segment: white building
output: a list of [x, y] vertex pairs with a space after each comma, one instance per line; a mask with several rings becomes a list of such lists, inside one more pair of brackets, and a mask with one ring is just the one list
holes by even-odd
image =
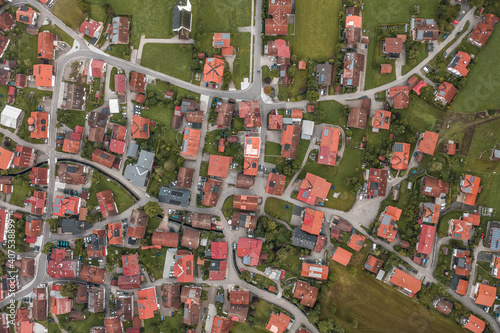
[[0, 120], [0, 124], [3, 126], [9, 127], [15, 129], [19, 127], [22, 121], [23, 117], [22, 118], [23, 110], [20, 109], [9, 105], [6, 105], [4, 109], [1, 114]]
[[109, 102], [109, 109], [111, 114], [115, 114], [120, 112], [119, 104], [118, 103], [118, 99], [110, 99]]
[[310, 140], [314, 130], [314, 122], [309, 120], [304, 120], [302, 123], [302, 130], [301, 139], [303, 139]]

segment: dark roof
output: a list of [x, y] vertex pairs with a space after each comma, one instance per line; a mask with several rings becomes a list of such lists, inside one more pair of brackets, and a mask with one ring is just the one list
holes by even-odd
[[312, 235], [303, 231], [299, 228], [295, 228], [292, 235], [292, 245], [312, 250], [314, 249], [316, 244], [317, 238], [319, 236], [313, 235]]

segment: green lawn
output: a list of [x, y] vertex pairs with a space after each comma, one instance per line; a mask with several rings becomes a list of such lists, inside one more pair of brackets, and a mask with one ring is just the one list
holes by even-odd
[[[163, 273], [164, 267], [165, 262], [166, 248], [162, 248], [161, 250], [154, 249], [144, 250], [141, 249], [137, 250], [138, 255], [141, 263], [145, 268], [148, 273], [153, 275], [155, 279], [159, 279], [163, 277]], [[160, 256], [157, 254], [160, 253]]]
[[[117, 207], [119, 212], [122, 212], [134, 204], [134, 200], [132, 196], [124, 189], [117, 183], [112, 181], [108, 181], [107, 178], [96, 170], [94, 170], [93, 180], [92, 185], [90, 189], [89, 195], [89, 199], [87, 200], [87, 204], [89, 211], [98, 205], [97, 200], [96, 193], [106, 190], [111, 189], [113, 193]], [[99, 181], [95, 182], [96, 178]]]
[[74, 30], [79, 30], [81, 23], [85, 20], [86, 16], [78, 5], [77, 0], [58, 0], [52, 8], [52, 13], [62, 20], [64, 23]]
[[500, 209], [500, 196], [498, 190], [500, 187], [500, 175], [487, 175], [485, 176], [481, 176], [481, 181], [482, 191], [478, 196], [477, 205], [480, 205], [497, 209]]
[[444, 237], [448, 235], [448, 230], [449, 226], [448, 224], [449, 220], [454, 219], [458, 219], [463, 216], [463, 211], [454, 210], [444, 215], [440, 216], [438, 228], [438, 233], [439, 237]]
[[402, 120], [405, 120], [409, 124], [417, 131], [421, 132], [427, 130], [431, 131], [435, 129], [436, 125], [441, 124], [444, 117], [445, 112], [438, 108], [432, 104], [425, 101], [414, 94], [410, 94], [410, 104], [408, 109], [400, 110], [399, 111]]
[[[312, 59], [320, 61], [324, 61], [332, 59], [338, 39], [339, 31], [339, 18], [338, 14], [341, 10], [341, 0], [299, 0], [295, 2], [295, 31], [294, 42], [291, 46], [294, 54], [296, 54], [298, 59]], [[289, 35], [294, 31], [288, 31]]]
[[[379, 68], [377, 60], [380, 61], [380, 58], [376, 58], [376, 52], [379, 48], [376, 42], [376, 26], [383, 24], [409, 23], [411, 15], [410, 10], [414, 4], [420, 5], [420, 13], [416, 16], [428, 18], [435, 18], [436, 16], [438, 1], [434, 0], [430, 0], [408, 1], [404, 2], [399, 0], [371, 0], [365, 2], [363, 14], [363, 35], [370, 37], [370, 42], [368, 48], [368, 54], [366, 59], [367, 63], [365, 81], [365, 90], [379, 86], [395, 79], [395, 71], [391, 74], [386, 74], [382, 75], [378, 74]], [[383, 63], [389, 63], [387, 60]]]
[[144, 320], [144, 332], [182, 332], [181, 328], [182, 324], [182, 314], [181, 316], [177, 310], [173, 317], [168, 316], [164, 316], [164, 320], [162, 322], [160, 313], [158, 311], [154, 318]]
[[251, 33], [238, 33], [231, 36], [232, 40], [232, 44], [239, 46], [239, 53], [236, 49], [235, 53], [236, 55], [233, 65], [233, 81], [237, 90], [241, 89], [241, 83], [244, 78], [249, 78], [250, 72], [250, 55]]
[[[294, 206], [293, 204], [279, 199], [273, 198], [268, 198], [265, 203], [265, 213], [273, 217], [279, 218], [279, 219], [289, 223], [291, 219], [293, 212]], [[288, 210], [286, 207], [288, 204]]]
[[301, 100], [305, 98], [305, 92], [301, 96], [300, 92], [301, 88], [305, 89], [307, 80], [307, 71], [303, 70], [297, 70], [294, 78], [293, 79], [293, 83], [286, 87], [279, 85], [279, 89], [278, 96], [279, 100], [286, 101], [292, 101]]
[[500, 119], [496, 119], [496, 120], [479, 125], [476, 127], [467, 158], [466, 169], [475, 171], [476, 172], [483, 172], [487, 173], [500, 172], [500, 163], [490, 160], [491, 153], [496, 144], [500, 143], [500, 133], [499, 129], [500, 123]]
[[[329, 268], [338, 275], [338, 280], [329, 291], [328, 296], [321, 299], [322, 311], [321, 319], [333, 318], [339, 321], [347, 332], [465, 332], [465, 330], [436, 312], [427, 310], [421, 305], [384, 283], [377, 280], [371, 275], [365, 272], [359, 271], [355, 274], [351, 274], [348, 268], [333, 264]], [[336, 312], [332, 316], [331, 306], [336, 307]], [[358, 327], [354, 329], [352, 323], [358, 321]]]
[[14, 178], [13, 185], [13, 192], [11, 196], [9, 203], [17, 206], [24, 207], [24, 200], [28, 198], [27, 197], [32, 191], [37, 190], [37, 188], [29, 186], [29, 180], [24, 179], [26, 178], [20, 178], [23, 176], [16, 176], [18, 177]]
[[69, 314], [59, 315], [58, 316], [59, 321], [67, 322], [66, 325], [61, 324], [63, 328], [67, 331], [79, 333], [85, 333], [89, 332], [92, 326], [104, 326], [104, 313], [95, 313], [97, 314], [90, 313], [86, 313], [86, 319], [82, 321], [74, 321], [69, 318]]
[[[427, 43], [416, 43], [418, 51], [416, 57], [413, 59], [409, 59], [407, 58], [404, 66], [402, 66], [402, 75], [406, 74], [408, 72], [421, 62], [425, 60], [425, 59], [428, 55], [427, 50]], [[393, 67], [393, 73], [395, 73], [395, 69]]]
[[85, 125], [85, 120], [86, 114], [84, 111], [70, 110], [60, 110], [60, 108], [57, 112], [58, 121], [59, 121], [63, 122], [66, 126], [74, 130], [76, 125], [84, 127]]
[[[26, 72], [26, 70], [32, 69], [34, 64], [38, 64], [38, 54], [37, 56], [38, 48], [38, 37], [35, 35], [31, 35], [27, 33], [23, 33], [22, 35], [17, 37], [17, 58], [19, 67], [21, 71]], [[14, 40], [10, 42], [14, 45]], [[22, 29], [24, 32], [24, 24]]]
[[265, 327], [272, 311], [270, 304], [264, 300], [260, 299], [261, 300], [257, 303], [255, 312], [253, 313], [254, 319], [254, 324], [247, 323], [234, 322], [234, 327], [229, 331], [232, 333], [264, 333], [269, 332]]
[[245, 322], [246, 323], [238, 322], [234, 322], [234, 324], [230, 331], [232, 333], [268, 333], [269, 331], [264, 328], [257, 328], [250, 324]]
[[265, 148], [266, 155], [265, 158], [265, 162], [267, 163], [271, 163], [275, 164], [276, 160], [276, 158], [281, 156], [281, 145], [278, 143], [273, 142], [269, 141], [266, 141]]
[[451, 111], [462, 113], [473, 113], [490, 109], [498, 109], [500, 106], [500, 94], [497, 93], [500, 89], [500, 80], [497, 79], [500, 74], [500, 66], [491, 66], [491, 59], [495, 59], [500, 51], [500, 33], [495, 29], [488, 41], [481, 51], [474, 60], [475, 64], [467, 76], [467, 80], [464, 88], [459, 91], [456, 96], [451, 107]]
[[104, 22], [106, 19], [107, 15], [106, 11], [106, 7], [100, 4], [90, 4], [90, 18], [98, 22]]
[[[346, 125], [347, 121], [347, 115], [344, 109], [343, 105], [335, 101], [325, 101], [317, 103], [315, 113], [311, 114], [306, 112], [303, 119], [314, 120], [314, 114], [318, 112], [324, 114], [324, 120], [321, 122], [327, 124], [340, 125], [338, 126]], [[318, 123], [315, 124], [318, 125]]]
[[[183, 80], [189, 82], [191, 81], [191, 73], [190, 69], [192, 57], [192, 45], [160, 44], [146, 44], [144, 47], [141, 61], [141, 65], [175, 77]], [[168, 61], [159, 61], [159, 59], [164, 59], [165, 55], [168, 55]]]

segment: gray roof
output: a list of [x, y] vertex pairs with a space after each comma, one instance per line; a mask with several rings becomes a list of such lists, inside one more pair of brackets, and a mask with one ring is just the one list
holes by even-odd
[[148, 170], [152, 170], [155, 155], [153, 152], [149, 152], [144, 150], [141, 150], [139, 156], [137, 164], [137, 166], [141, 167]]
[[292, 245], [312, 250], [315, 248], [317, 237], [316, 235], [312, 235], [303, 231], [299, 228], [295, 228], [292, 235]]
[[189, 202], [191, 192], [187, 190], [182, 190], [174, 189], [163, 187], [161, 187], [159, 193], [158, 199], [161, 203], [165, 203], [185, 207], [187, 207]]
[[126, 168], [124, 173], [124, 177], [129, 180], [131, 181], [134, 186], [143, 187], [147, 185], [149, 179], [150, 171], [146, 169], [141, 167], [136, 164], [132, 165], [128, 164]]
[[135, 142], [131, 142], [129, 145], [127, 152], [127, 157], [131, 157], [135, 158], [137, 155], [139, 147]]
[[64, 233], [68, 233], [77, 234], [81, 233], [85, 230], [89, 229], [92, 225], [88, 222], [84, 221], [78, 221], [75, 219], [63, 219], [62, 222], [62, 232]]

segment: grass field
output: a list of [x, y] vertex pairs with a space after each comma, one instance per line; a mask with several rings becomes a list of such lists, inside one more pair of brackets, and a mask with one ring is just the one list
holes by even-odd
[[[297, 98], [300, 94], [301, 88], [306, 88], [307, 76], [307, 72], [304, 70], [297, 70], [292, 84], [286, 87], [279, 85], [279, 89], [278, 96], [279, 100], [284, 101], [294, 100], [292, 99], [298, 100]], [[305, 95], [304, 93], [301, 99], [304, 99]]]
[[477, 205], [480, 205], [497, 209], [500, 209], [500, 196], [498, 190], [500, 187], [500, 175], [493, 175], [489, 175], [481, 176], [481, 182], [482, 190], [478, 197], [477, 201]]
[[58, 110], [57, 112], [57, 116], [59, 121], [63, 120], [64, 124], [68, 127], [74, 130], [76, 125], [84, 127], [85, 125], [85, 121], [86, 113], [82, 111], [70, 110]]
[[253, 315], [254, 317], [254, 323], [253, 325], [247, 322], [245, 323], [234, 322], [234, 327], [229, 331], [232, 333], [264, 333], [269, 332], [265, 327], [272, 311], [271, 307], [270, 307], [269, 303], [261, 299], [256, 305], [256, 309]]
[[[17, 41], [17, 58], [18, 64], [22, 72], [26, 72], [27, 70], [31, 70], [34, 64], [38, 64], [38, 54], [37, 56], [38, 48], [38, 39], [36, 35], [35, 36], [27, 33], [23, 33], [22, 35], [18, 36]], [[24, 32], [24, 26], [23, 29]]]
[[[349, 269], [337, 264], [331, 264], [330, 269], [337, 274], [339, 279], [330, 290], [328, 296], [321, 300], [322, 310], [322, 319], [331, 317], [330, 306], [335, 306], [337, 310], [333, 316], [341, 323], [347, 332], [464, 332], [466, 331], [437, 313], [426, 309], [403, 294], [376, 279], [365, 272], [358, 271], [356, 275], [350, 274]], [[352, 324], [356, 320], [359, 326], [355, 330]]]
[[[188, 82], [191, 80], [191, 73], [190, 69], [192, 57], [192, 46], [188, 45], [162, 44], [145, 44], [141, 61], [141, 65], [145, 66], [163, 73], [170, 75]], [[168, 54], [168, 61], [158, 61], [159, 59], [163, 59]]]
[[[377, 46], [375, 42], [376, 26], [381, 24], [408, 23], [411, 17], [410, 10], [415, 3], [414, 1], [386, 0], [371, 0], [365, 2], [363, 14], [363, 35], [370, 37], [370, 42], [368, 48], [365, 82], [365, 90], [370, 89], [391, 81], [395, 79], [395, 75], [391, 80], [393, 74], [382, 76], [378, 73], [379, 69], [377, 65], [374, 65], [374, 56]], [[434, 0], [419, 0], [420, 10], [418, 17], [435, 18], [437, 10], [438, 1]]]
[[281, 156], [281, 146], [280, 144], [275, 142], [267, 141], [265, 145], [265, 151], [266, 155], [265, 158], [265, 162], [275, 164], [275, 161], [277, 157]]
[[[324, 61], [333, 58], [334, 51], [338, 40], [339, 30], [339, 18], [338, 14], [341, 10], [341, 0], [297, 0], [295, 3], [295, 31], [294, 42], [291, 46], [294, 54], [296, 54], [298, 59], [312, 59], [320, 61]], [[289, 30], [289, 34], [294, 33]]]
[[[89, 332], [92, 326], [104, 326], [104, 314], [102, 313], [93, 314], [93, 313], [86, 313], [86, 319], [82, 321], [74, 321], [68, 318], [68, 324], [64, 327], [66, 331], [74, 332], [79, 333], [85, 333]], [[58, 315], [58, 317], [61, 321], [61, 318], [70, 317], [66, 314], [64, 315]]]
[[81, 24], [85, 19], [86, 15], [83, 13], [76, 0], [58, 0], [52, 8], [52, 13], [59, 18], [68, 26], [74, 30], [79, 30]]
[[[277, 216], [277, 218], [289, 223], [291, 219], [293, 212], [294, 206], [293, 204], [279, 199], [273, 198], [268, 198], [265, 203], [265, 213], [271, 216]], [[288, 204], [288, 210], [286, 207]]]
[[463, 113], [473, 113], [490, 109], [496, 109], [500, 108], [500, 94], [497, 93], [500, 89], [500, 80], [498, 80], [500, 73], [500, 66], [490, 66], [491, 59], [495, 59], [500, 51], [500, 34], [496, 29], [490, 37], [487, 43], [474, 60], [475, 64], [467, 76], [466, 86], [459, 91], [455, 97], [451, 107], [451, 111]]
[[434, 130], [436, 126], [442, 124], [445, 112], [433, 105], [427, 102], [413, 94], [410, 94], [410, 104], [409, 109], [401, 110], [400, 114], [402, 119], [407, 121], [416, 131]]
[[244, 78], [249, 78], [250, 72], [250, 55], [251, 33], [239, 33], [232, 35], [232, 41], [235, 45], [239, 46], [239, 51], [236, 52], [236, 56], [233, 65], [233, 81], [237, 90], [241, 89], [241, 83]]
[[[347, 121], [347, 116], [343, 105], [335, 101], [325, 101], [323, 102], [319, 102], [316, 106], [316, 112], [321, 112], [325, 115], [322, 123], [329, 124], [337, 125], [341, 126], [346, 125]], [[314, 120], [312, 114], [308, 114], [304, 114], [304, 119]], [[315, 124], [318, 125], [318, 123]]]
[[469, 153], [467, 157], [466, 169], [475, 171], [476, 172], [483, 172], [487, 173], [500, 172], [500, 163], [490, 160], [491, 153], [496, 144], [500, 143], [500, 133], [499, 129], [500, 123], [500, 119], [499, 119], [477, 126], [475, 130], [471, 146], [470, 145]]
[[14, 185], [13, 190], [9, 203], [17, 206], [24, 207], [24, 200], [25, 200], [31, 191], [37, 190], [36, 188], [29, 185], [29, 181], [22, 179], [19, 176], [14, 179], [13, 184]]
[[108, 181], [106, 177], [97, 171], [94, 171], [93, 179], [98, 178], [98, 183], [93, 181], [92, 185], [89, 192], [89, 198], [87, 204], [89, 211], [97, 206], [97, 200], [96, 193], [106, 190], [111, 189], [119, 212], [122, 212], [134, 204], [134, 200], [130, 194], [117, 183], [112, 181]]

